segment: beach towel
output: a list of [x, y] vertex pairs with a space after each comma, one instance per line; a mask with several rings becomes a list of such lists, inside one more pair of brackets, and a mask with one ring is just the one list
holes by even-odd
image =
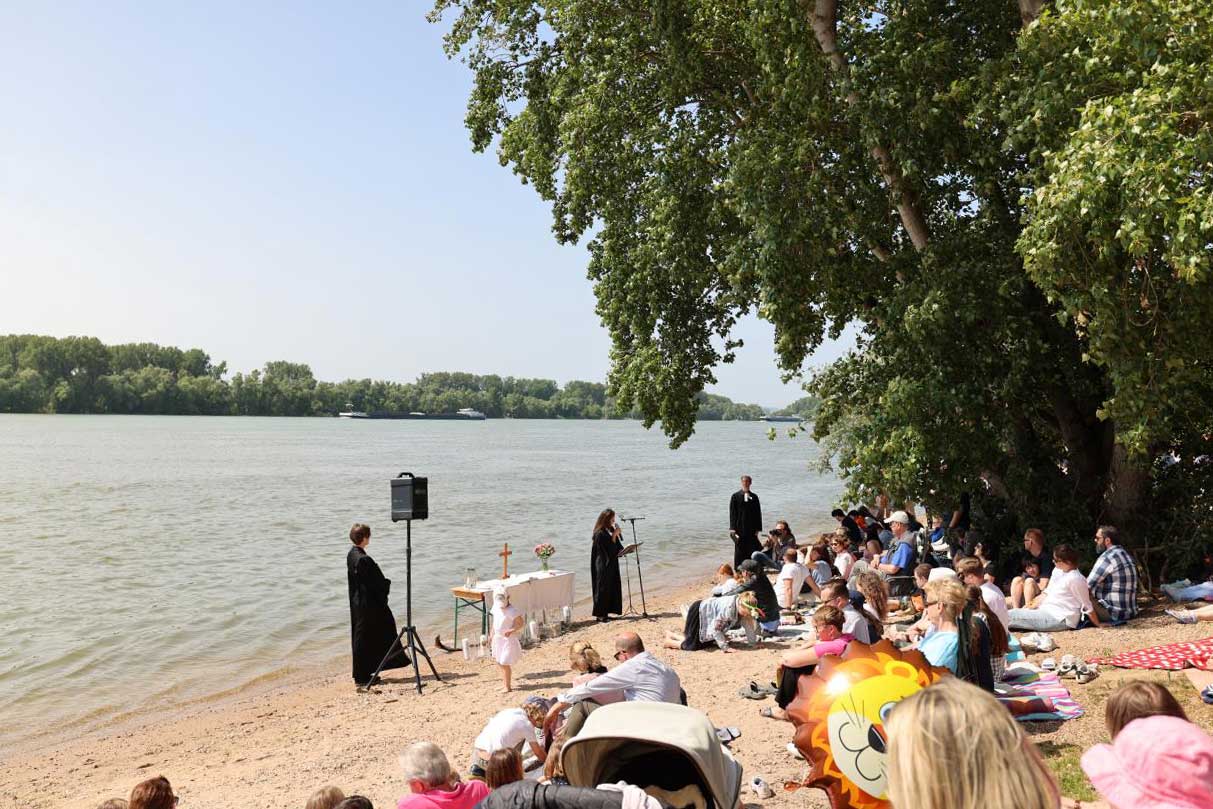
[[1082, 707], [1071, 697], [1069, 692], [1061, 683], [1057, 674], [1050, 672], [1039, 672], [1025, 667], [1012, 667], [1007, 670], [1002, 683], [996, 684], [996, 698], [1015, 714], [1011, 707], [1012, 703], [1023, 702], [1036, 698], [1047, 697], [1053, 701], [1054, 712], [1041, 712], [1019, 715], [1015, 717], [1018, 721], [1063, 721], [1078, 718], [1084, 714]]
[[1008, 651], [1005, 657], [1006, 663], [1009, 664], [1024, 660], [1025, 655], [1018, 639], [1013, 635], [1008, 634]]
[[1088, 659], [1088, 661], [1125, 668], [1145, 669], [1180, 670], [1188, 667], [1207, 669], [1213, 656], [1213, 637], [1198, 640], [1174, 643], [1121, 653], [1108, 657]]

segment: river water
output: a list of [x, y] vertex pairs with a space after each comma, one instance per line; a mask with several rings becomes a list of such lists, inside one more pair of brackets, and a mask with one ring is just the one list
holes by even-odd
[[459, 584], [468, 565], [486, 579], [499, 574], [501, 542], [510, 541], [514, 572], [539, 569], [530, 547], [543, 540], [557, 545], [552, 567], [576, 571], [578, 598], [588, 596], [589, 531], [601, 508], [639, 516], [647, 588], [677, 582], [731, 558], [726, 505], [740, 473], [752, 473], [768, 524], [785, 517], [795, 529], [822, 525], [841, 488], [835, 478], [812, 471], [818, 447], [806, 437], [768, 441], [763, 423], [705, 422], [682, 449], [671, 451], [660, 433], [630, 421], [353, 421], [337, 419], [0, 415], [0, 745], [46, 732], [89, 730], [124, 714], [225, 691], [293, 667], [326, 664], [349, 652], [345, 566], [349, 526], [360, 520], [374, 529], [369, 551], [394, 583], [392, 604], [400, 622], [404, 612], [404, 525], [389, 522], [389, 479], [402, 470], [429, 476], [430, 520], [413, 524], [414, 612], [428, 642], [436, 628], [450, 638], [452, 601], [448, 587]]

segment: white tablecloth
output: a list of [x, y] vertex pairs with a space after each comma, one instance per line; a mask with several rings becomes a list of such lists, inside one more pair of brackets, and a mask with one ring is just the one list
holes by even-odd
[[492, 591], [499, 586], [504, 586], [510, 599], [510, 604], [525, 614], [551, 609], [557, 609], [567, 606], [571, 607], [574, 601], [574, 573], [570, 571], [551, 570], [546, 572], [540, 571], [510, 576], [506, 579], [481, 580], [473, 589], [485, 594], [486, 607], [492, 608]]

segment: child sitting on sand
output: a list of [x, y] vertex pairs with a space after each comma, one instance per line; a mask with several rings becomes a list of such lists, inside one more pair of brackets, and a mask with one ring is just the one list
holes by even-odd
[[493, 620], [491, 630], [490, 646], [493, 659], [501, 667], [504, 685], [503, 692], [512, 692], [512, 666], [522, 657], [522, 649], [518, 635], [523, 625], [523, 618], [520, 612], [509, 604], [508, 595], [504, 589], [496, 589], [493, 595], [494, 604], [491, 612]]

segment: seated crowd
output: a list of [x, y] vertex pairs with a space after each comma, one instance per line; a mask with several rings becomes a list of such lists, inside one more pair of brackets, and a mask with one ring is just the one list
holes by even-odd
[[[665, 632], [665, 649], [735, 651], [738, 644], [753, 646], [786, 623], [801, 623], [801, 606], [813, 606], [807, 641], [779, 655], [774, 684], [775, 707], [762, 708], [762, 716], [785, 721], [801, 675], [810, 674], [825, 656], [842, 654], [853, 640], [871, 644], [883, 638], [920, 651], [927, 661], [954, 674], [896, 704], [886, 720], [888, 796], [894, 809], [951, 809], [957, 807], [1052, 809], [1071, 806], [1013, 714], [1051, 709], [1048, 699], [1007, 707], [992, 695], [1005, 670], [1013, 630], [1058, 631], [1125, 622], [1137, 614], [1137, 569], [1114, 527], [1101, 526], [1094, 536], [1098, 557], [1086, 577], [1078, 570], [1078, 553], [1066, 544], [1049, 549], [1040, 530], [1030, 529], [1010, 577], [998, 575], [997, 557], [978, 536], [951, 539], [939, 518], [929, 535], [906, 510], [881, 520], [865, 507], [848, 512], [834, 511], [839, 530], [802, 546], [784, 521], [771, 531], [769, 546], [738, 566], [721, 565], [710, 593], [686, 606], [682, 632]], [[492, 715], [470, 745], [466, 775], [461, 776], [438, 746], [424, 740], [410, 745], [398, 757], [406, 793], [397, 802], [397, 809], [472, 809], [499, 789], [526, 779], [567, 787], [561, 759], [565, 742], [579, 734], [591, 714], [606, 704], [639, 701], [688, 704], [676, 670], [649, 652], [638, 634], [624, 631], [614, 638], [614, 667], [608, 668], [590, 642], [579, 641], [569, 648], [570, 688], [551, 699], [534, 696]], [[1111, 743], [1091, 747], [1080, 764], [1099, 794], [1115, 809], [1149, 805], [1189, 808], [1213, 806], [1213, 739], [1189, 721], [1169, 690], [1153, 682], [1133, 681], [1113, 693], [1106, 704], [1106, 721]], [[101, 809], [172, 809], [177, 799], [167, 779], [159, 777], [137, 784], [128, 801], [107, 801]], [[305, 809], [372, 809], [369, 799], [327, 785], [310, 796]], [[950, 777], [939, 778], [939, 762], [949, 762]]]

